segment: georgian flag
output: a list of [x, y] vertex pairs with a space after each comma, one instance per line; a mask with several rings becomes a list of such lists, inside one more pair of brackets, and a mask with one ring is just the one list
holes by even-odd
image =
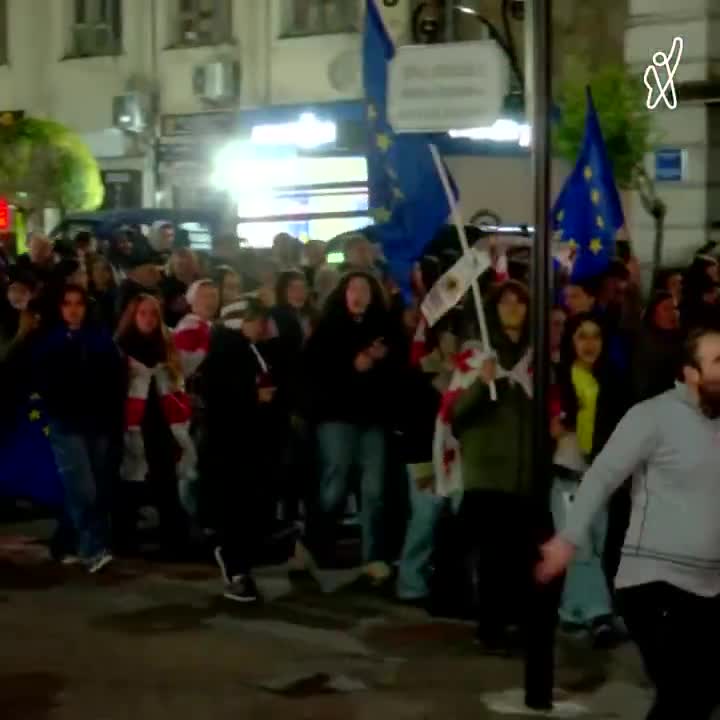
[[[478, 380], [480, 370], [485, 360], [493, 355], [484, 352], [480, 343], [472, 342], [466, 344], [453, 360], [455, 368], [449, 387], [443, 397], [440, 410], [436, 422], [433, 451], [435, 491], [438, 495], [446, 497], [463, 491], [460, 449], [460, 443], [452, 433], [451, 420], [453, 407], [459, 396]], [[496, 379], [508, 378], [509, 382], [519, 384], [530, 398], [532, 395], [532, 388], [531, 351], [529, 350], [511, 371], [498, 366]]]
[[190, 378], [197, 372], [207, 355], [209, 348], [211, 332], [211, 324], [194, 314], [189, 314], [181, 319], [173, 333], [174, 342], [180, 356], [184, 378]]

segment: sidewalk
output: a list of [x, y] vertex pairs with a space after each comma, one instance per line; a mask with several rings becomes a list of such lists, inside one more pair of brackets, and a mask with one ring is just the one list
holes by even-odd
[[[14, 528], [0, 528], [0, 716], [5, 720], [247, 720], [270, 718], [289, 720], [424, 720], [428, 719], [489, 720], [506, 716], [489, 711], [484, 703], [488, 695], [519, 686], [522, 675], [521, 662], [480, 657], [472, 645], [472, 629], [463, 623], [435, 621], [423, 613], [341, 589], [331, 595], [292, 587], [281, 569], [264, 570], [258, 581], [268, 600], [262, 608], [239, 607], [217, 597], [218, 583], [212, 568], [201, 566], [164, 566], [119, 562], [100, 577], [89, 578], [80, 571], [50, 564], [43, 548]], [[558, 685], [587, 710], [583, 718], [643, 719], [649, 697], [637, 656], [629, 646], [607, 656], [561, 639], [558, 650]], [[333, 576], [336, 585], [352, 578], [347, 573]]]

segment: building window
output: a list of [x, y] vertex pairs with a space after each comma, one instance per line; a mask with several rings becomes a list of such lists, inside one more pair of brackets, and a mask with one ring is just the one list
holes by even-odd
[[178, 0], [178, 45], [216, 45], [230, 40], [232, 36], [232, 0]]
[[358, 0], [282, 0], [285, 9], [284, 25], [281, 37], [297, 37], [323, 35], [342, 33], [351, 33], [359, 31], [360, 21], [360, 5]]
[[74, 12], [72, 32], [72, 55], [80, 57], [92, 57], [114, 55], [121, 53], [122, 24], [121, 19], [121, 0], [74, 0]]

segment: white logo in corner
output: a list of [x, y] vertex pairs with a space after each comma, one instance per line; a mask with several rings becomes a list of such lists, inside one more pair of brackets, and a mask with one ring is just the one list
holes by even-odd
[[[652, 55], [652, 64], [647, 67], [644, 74], [644, 83], [648, 90], [646, 105], [649, 111], [657, 108], [661, 101], [664, 101], [667, 108], [672, 110], [676, 109], [678, 103], [676, 91], [674, 84], [674, 78], [683, 52], [684, 44], [682, 37], [675, 37], [669, 54], [659, 51]], [[659, 70], [663, 71], [664, 80], [661, 81]]]

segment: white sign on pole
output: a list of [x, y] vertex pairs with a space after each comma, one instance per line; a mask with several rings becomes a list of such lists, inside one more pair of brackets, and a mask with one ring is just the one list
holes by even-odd
[[451, 129], [459, 130], [493, 124], [501, 115], [504, 101], [510, 86], [510, 69], [507, 59], [494, 40], [415, 46], [400, 46], [390, 66], [388, 81], [388, 119], [396, 132], [446, 132]]

